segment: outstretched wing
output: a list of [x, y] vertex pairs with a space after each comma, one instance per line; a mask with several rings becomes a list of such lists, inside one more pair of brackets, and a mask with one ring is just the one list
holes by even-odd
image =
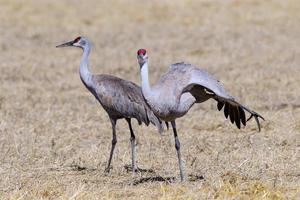
[[[234, 100], [221, 98], [218, 96], [214, 96], [213, 98], [218, 101], [217, 105], [219, 112], [224, 106], [224, 114], [227, 119], [229, 115], [229, 117], [231, 122], [236, 124], [236, 126], [240, 129], [241, 124], [244, 124], [242, 125], [246, 126], [246, 122], [250, 120], [253, 116], [255, 118], [259, 131], [261, 130], [259, 119], [260, 118], [264, 120], [264, 118], [256, 112], [243, 105], [239, 103]], [[250, 117], [246, 120], [245, 111], [249, 112], [250, 113]]]
[[[196, 99], [196, 103], [205, 101], [210, 98], [215, 99], [218, 103], [217, 107], [219, 111], [224, 107], [224, 114], [227, 119], [229, 117], [231, 122], [236, 124], [236, 126], [240, 129], [242, 123], [245, 127], [247, 121], [254, 117], [257, 123], [260, 132], [260, 125], [259, 118], [264, 119], [263, 117], [254, 111], [236, 101], [232, 96], [227, 93], [221, 83], [206, 71], [199, 68], [190, 64], [184, 63], [177, 63], [170, 66], [170, 70], [176, 71], [181, 71], [185, 70], [185, 74], [189, 77], [188, 81], [183, 89], [181, 93], [190, 92]], [[249, 112], [250, 116], [248, 120], [246, 120], [245, 111]]]

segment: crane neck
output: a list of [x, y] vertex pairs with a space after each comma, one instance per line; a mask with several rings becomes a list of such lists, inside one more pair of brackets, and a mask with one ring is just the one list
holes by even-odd
[[150, 98], [151, 94], [151, 88], [149, 82], [148, 65], [148, 60], [142, 64], [140, 64], [141, 76], [141, 85], [143, 94], [146, 99]]
[[92, 84], [92, 75], [88, 68], [88, 58], [90, 51], [90, 45], [85, 45], [87, 46], [83, 47], [83, 54], [80, 63], [80, 77], [82, 81], [83, 81], [86, 86], [91, 86]]

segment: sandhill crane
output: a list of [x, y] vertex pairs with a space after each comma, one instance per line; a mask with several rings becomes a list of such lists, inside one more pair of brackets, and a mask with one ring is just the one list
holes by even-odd
[[[228, 116], [233, 124], [234, 122], [239, 129], [242, 123], [245, 127], [247, 121], [254, 117], [257, 123], [260, 132], [260, 124], [258, 118], [264, 119], [262, 116], [236, 101], [233, 97], [228, 94], [218, 80], [217, 80], [207, 72], [195, 66], [183, 62], [174, 64], [171, 65], [169, 71], [162, 75], [158, 81], [151, 87], [150, 86], [148, 76], [148, 57], [145, 49], [140, 49], [137, 53], [137, 57], [140, 68], [141, 78], [141, 85], [143, 94], [147, 102], [150, 106], [153, 112], [162, 120], [167, 122], [170, 121], [172, 126], [175, 140], [175, 147], [177, 151], [181, 182], [184, 178], [183, 168], [180, 150], [180, 142], [177, 134], [175, 121], [176, 119], [185, 115], [194, 103], [200, 103], [212, 98], [218, 102], [217, 107], [219, 111], [224, 107], [224, 112], [226, 119]], [[250, 116], [246, 122], [245, 111], [249, 112]]]
[[83, 83], [86, 87], [95, 97], [99, 102], [107, 113], [110, 119], [112, 126], [112, 144], [108, 163], [105, 171], [109, 172], [115, 146], [117, 142], [116, 129], [116, 120], [125, 118], [128, 124], [130, 132], [131, 151], [132, 161], [132, 172], [135, 173], [135, 135], [131, 125], [131, 118], [135, 118], [140, 125], [143, 121], [148, 126], [150, 122], [156, 126], [161, 134], [163, 129], [161, 122], [153, 113], [150, 108], [146, 103], [143, 97], [141, 89], [139, 86], [132, 82], [124, 80], [114, 76], [102, 74], [100, 75], [95, 75], [90, 72], [88, 68], [88, 57], [91, 49], [91, 45], [88, 39], [84, 37], [78, 37], [72, 41], [61, 44], [55, 47], [63, 47], [74, 46], [83, 49], [83, 53], [80, 64], [80, 77]]

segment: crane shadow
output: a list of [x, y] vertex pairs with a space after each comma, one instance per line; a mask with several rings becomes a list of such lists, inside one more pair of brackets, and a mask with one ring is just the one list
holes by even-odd
[[53, 171], [72, 171], [76, 172], [89, 171], [91, 172], [94, 171], [98, 170], [95, 168], [90, 168], [78, 165], [79, 164], [72, 164], [67, 166], [61, 167], [52, 167], [48, 170]]
[[204, 180], [205, 179], [203, 175], [191, 174], [190, 175], [189, 173], [188, 178], [189, 176], [188, 181], [192, 182]]
[[[135, 181], [131, 184], [135, 186], [143, 183], [152, 182], [163, 182], [167, 184], [171, 184], [175, 182], [176, 178], [174, 177], [163, 177], [159, 175], [155, 175], [157, 176], [143, 177]], [[204, 176], [200, 175], [189, 174], [188, 177], [189, 178], [185, 181], [193, 182], [200, 181], [205, 179]]]
[[95, 171], [98, 169], [94, 168], [90, 168], [78, 165], [79, 164], [74, 164], [67, 166], [71, 169], [69, 170], [76, 171]]
[[175, 177], [166, 177], [158, 176], [155, 176], [151, 177], [146, 177], [140, 178], [140, 179], [133, 182], [133, 183], [131, 184], [135, 186], [143, 183], [152, 182], [165, 182], [166, 184], [170, 184], [174, 182], [175, 181]]
[[[135, 172], [146, 173], [154, 173], [156, 172], [152, 169], [145, 169], [137, 167], [136, 166]], [[133, 172], [132, 171], [132, 166], [130, 165], [124, 165], [124, 169], [125, 168], [127, 173]]]

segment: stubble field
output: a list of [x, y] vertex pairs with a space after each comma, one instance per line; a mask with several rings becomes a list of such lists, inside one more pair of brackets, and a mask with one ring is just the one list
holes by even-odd
[[[137, 1], [131, 0], [101, 1], [1, 0], [0, 13], [0, 199], [300, 199], [300, 193], [300, 3], [296, 0], [249, 1], [235, 0], [198, 0]], [[124, 167], [130, 163], [129, 131], [125, 121], [118, 121], [117, 128], [118, 141], [113, 161], [113, 170], [107, 176], [104, 172], [111, 144], [111, 126], [107, 115], [92, 95], [86, 90], [79, 77], [80, 50], [75, 48], [55, 49], [56, 45], [73, 39], [80, 35], [86, 36], [94, 43], [89, 62], [91, 71], [115, 75], [139, 84], [139, 68], [136, 61], [136, 51], [140, 48], [147, 48], [150, 61], [150, 77], [152, 84], [173, 62], [186, 61], [197, 65], [215, 75], [233, 96], [265, 117], [266, 121], [262, 122], [262, 131], [258, 132], [254, 121], [249, 122], [247, 126], [239, 130], [224, 118], [223, 113], [217, 111], [215, 102], [211, 100], [199, 105], [195, 105], [187, 115], [177, 121], [187, 179], [184, 183], [180, 183], [172, 130], [165, 132], [164, 136], [160, 136], [153, 126], [138, 126], [135, 120], [133, 124], [137, 139], [137, 166], [146, 170], [133, 176]]]

